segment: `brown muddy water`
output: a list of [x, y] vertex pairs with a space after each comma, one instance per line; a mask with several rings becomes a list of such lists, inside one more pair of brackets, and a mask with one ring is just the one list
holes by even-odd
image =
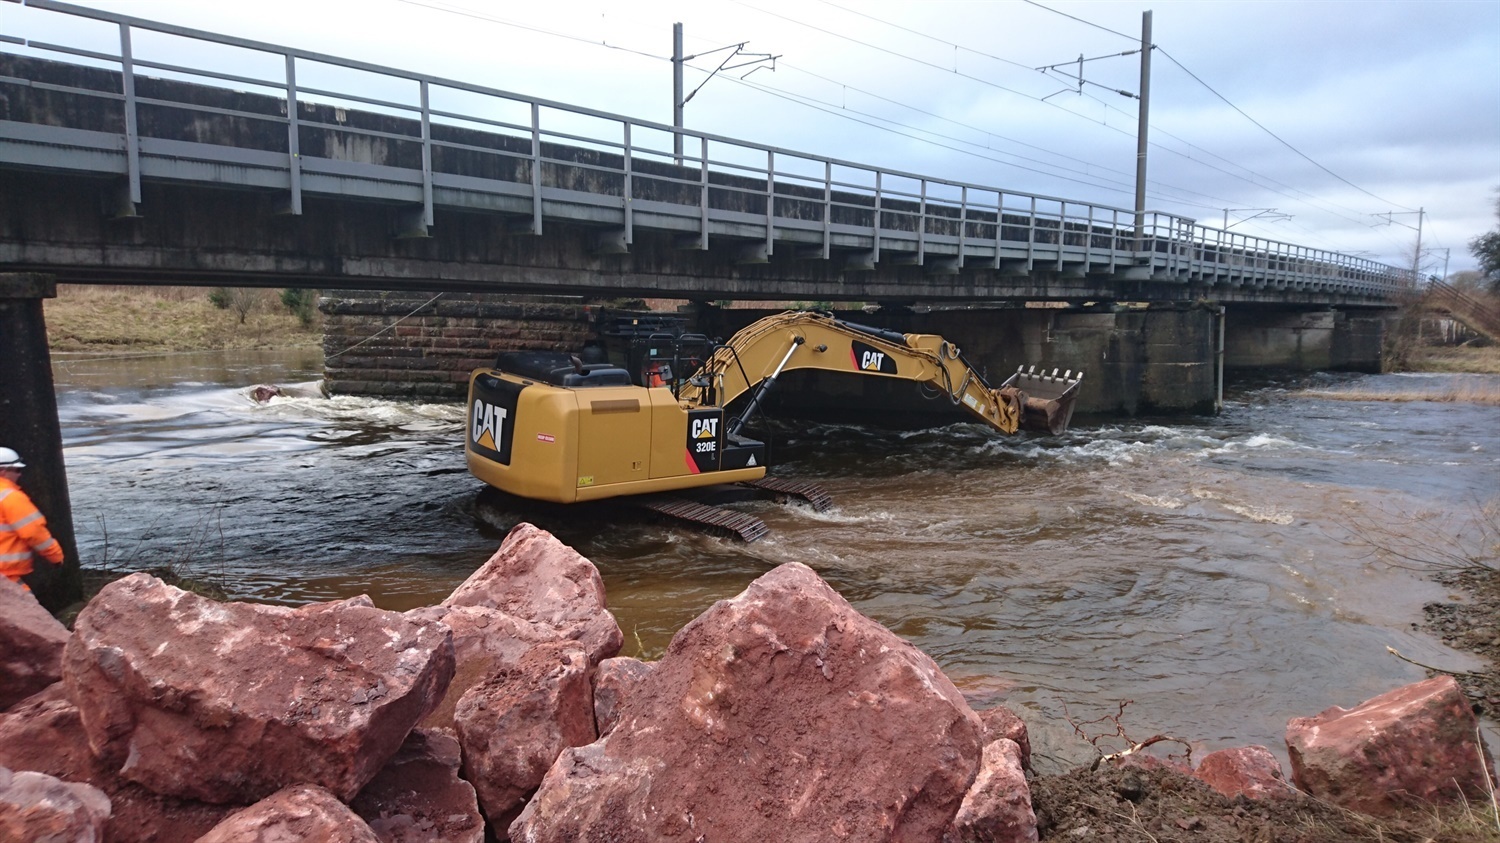
[[[821, 481], [837, 501], [831, 513], [769, 503], [743, 503], [771, 526], [772, 536], [749, 546], [635, 518], [610, 509], [534, 508], [485, 492], [463, 467], [463, 407], [315, 396], [321, 358], [314, 352], [55, 360], [58, 397], [78, 540], [85, 566], [133, 569], [164, 564], [221, 583], [235, 598], [290, 604], [368, 594], [381, 607], [400, 610], [438, 601], [490, 555], [513, 523], [532, 519], [577, 548], [600, 568], [630, 655], [658, 656], [680, 626], [780, 562], [808, 563], [858, 608], [928, 652], [978, 707], [1004, 701], [1028, 720], [1043, 772], [1089, 758], [1064, 718], [1096, 719], [1131, 699], [1122, 723], [1136, 739], [1163, 732], [1193, 740], [1201, 751], [1260, 742], [1282, 755], [1286, 719], [1356, 702], [1425, 675], [1385, 650], [1454, 669], [1475, 668], [1474, 660], [1415, 630], [1424, 603], [1449, 597], [1422, 575], [1375, 559], [1344, 530], [1352, 513], [1457, 512], [1500, 493], [1500, 406], [1332, 401], [1299, 395], [1303, 388], [1414, 389], [1474, 376], [1318, 376], [1238, 385], [1220, 417], [1080, 422], [1064, 437], [1000, 436], [963, 422], [912, 430], [785, 422], [772, 427], [777, 474]], [[308, 394], [256, 405], [245, 394], [257, 382], [305, 386]]]

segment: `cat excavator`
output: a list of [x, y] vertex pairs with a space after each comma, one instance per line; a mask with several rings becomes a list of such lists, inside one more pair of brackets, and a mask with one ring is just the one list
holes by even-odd
[[743, 434], [783, 372], [805, 368], [915, 381], [1007, 435], [1022, 429], [1061, 434], [1069, 424], [1083, 372], [1019, 370], [993, 388], [951, 341], [931, 334], [907, 334], [861, 325], [818, 312], [790, 311], [759, 319], [720, 344], [700, 335], [656, 336], [638, 342], [624, 367], [558, 352], [501, 352], [495, 367], [476, 370], [470, 376], [465, 457], [470, 473], [490, 486], [521, 498], [565, 504], [625, 497], [660, 514], [722, 529], [750, 541], [766, 532], [758, 519], [672, 494], [703, 487], [734, 483], [780, 497], [801, 497], [820, 509], [828, 504], [827, 495], [812, 484], [766, 478], [766, 444]]

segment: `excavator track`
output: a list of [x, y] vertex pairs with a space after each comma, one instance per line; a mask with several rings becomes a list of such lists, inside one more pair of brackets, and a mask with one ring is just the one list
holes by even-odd
[[726, 533], [748, 543], [753, 542], [765, 536], [770, 530], [760, 519], [748, 514], [672, 496], [649, 496], [630, 500], [632, 505], [669, 518]]
[[756, 480], [742, 481], [739, 485], [771, 493], [772, 495], [787, 498], [793, 498], [807, 502], [818, 512], [824, 512], [832, 508], [833, 502], [828, 492], [815, 483], [774, 478], [769, 476]]

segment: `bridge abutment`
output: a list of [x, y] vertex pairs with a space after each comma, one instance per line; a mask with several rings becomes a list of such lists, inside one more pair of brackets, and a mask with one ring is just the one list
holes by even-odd
[[318, 305], [324, 316], [325, 391], [335, 393], [434, 401], [460, 400], [466, 395], [468, 375], [473, 369], [493, 365], [498, 349], [578, 350], [592, 337], [595, 308], [577, 303], [565, 303], [532, 297], [487, 294], [356, 291], [323, 296]]
[[65, 564], [60, 568], [39, 560], [34, 574], [26, 578], [39, 602], [53, 612], [82, 599], [82, 581], [74, 532], [42, 301], [57, 294], [52, 276], [28, 273], [0, 273], [0, 361], [0, 445], [19, 451], [27, 464], [21, 485], [46, 519], [50, 531], [65, 550]]

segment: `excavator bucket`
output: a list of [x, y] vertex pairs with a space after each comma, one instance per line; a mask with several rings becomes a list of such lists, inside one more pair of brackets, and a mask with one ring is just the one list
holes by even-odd
[[1057, 435], [1065, 432], [1070, 422], [1083, 372], [1052, 370], [1050, 374], [1045, 371], [1038, 372], [1035, 366], [1021, 367], [1001, 385], [1001, 390], [1009, 387], [1020, 391], [1025, 396], [1022, 402], [1020, 428]]

